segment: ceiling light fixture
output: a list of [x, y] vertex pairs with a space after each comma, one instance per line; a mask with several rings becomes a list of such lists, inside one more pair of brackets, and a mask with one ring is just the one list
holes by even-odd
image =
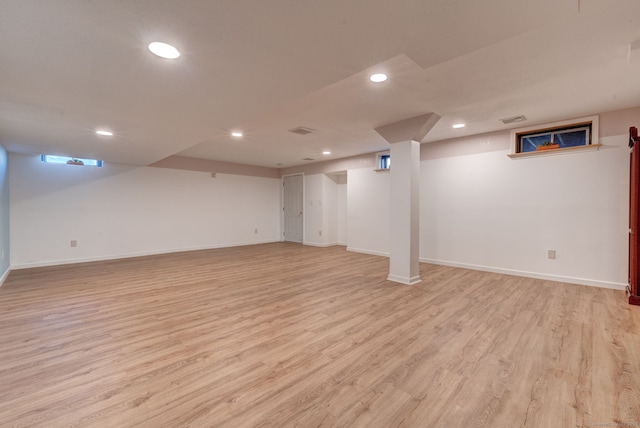
[[160, 42], [153, 42], [148, 45], [148, 49], [154, 54], [160, 57], [168, 59], [175, 59], [180, 56], [180, 52], [174, 47], [168, 44]]
[[373, 82], [378, 83], [386, 81], [388, 78], [389, 77], [385, 74], [381, 73], [377, 73], [370, 76], [370, 80]]
[[461, 123], [457, 123], [459, 124], [454, 124], [452, 127], [455, 129], [457, 129], [465, 127], [465, 124]]
[[106, 136], [113, 136], [113, 133], [109, 131], [105, 130], [97, 130], [95, 131], [97, 135]]
[[322, 154], [325, 155], [330, 155], [331, 153], [331, 151], [323, 151]]
[[238, 138], [243, 136], [243, 133], [238, 131], [235, 131], [231, 133], [231, 136], [236, 137]]

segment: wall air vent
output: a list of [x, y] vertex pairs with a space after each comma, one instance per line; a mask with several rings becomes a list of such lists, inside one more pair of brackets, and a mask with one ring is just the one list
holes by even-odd
[[499, 120], [505, 124], [509, 124], [513, 123], [526, 121], [526, 117], [523, 115], [518, 115], [520, 116], [516, 116], [502, 119]]
[[294, 133], [300, 135], [306, 135], [315, 132], [313, 129], [306, 128], [304, 127], [299, 127], [289, 130], [289, 132]]

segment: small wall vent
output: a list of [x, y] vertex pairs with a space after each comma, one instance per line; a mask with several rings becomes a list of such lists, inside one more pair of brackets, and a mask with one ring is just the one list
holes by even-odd
[[310, 158], [306, 157], [308, 158], [304, 158], [301, 160], [308, 161], [312, 161], [315, 159], [311, 158]]
[[518, 122], [522, 122], [527, 120], [525, 116], [523, 115], [518, 115], [520, 116], [516, 116], [502, 119], [499, 120], [505, 124], [509, 124]]
[[294, 133], [300, 135], [306, 135], [315, 132], [313, 129], [302, 127], [299, 127], [289, 130], [289, 132]]

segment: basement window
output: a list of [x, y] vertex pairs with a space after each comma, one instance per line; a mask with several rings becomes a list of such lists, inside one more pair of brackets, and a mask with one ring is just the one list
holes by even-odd
[[377, 160], [376, 161], [376, 167], [377, 165], [376, 171], [387, 170], [389, 170], [391, 165], [391, 161], [390, 152], [386, 152], [377, 153], [376, 156]]
[[518, 153], [538, 151], [545, 147], [554, 146], [561, 148], [591, 145], [591, 133], [592, 129], [591, 122], [587, 124], [580, 124], [573, 126], [536, 131], [529, 133], [518, 134]]
[[103, 161], [101, 160], [82, 158], [69, 157], [65, 156], [47, 155], [42, 154], [41, 157], [41, 161], [46, 163], [63, 164], [86, 166], [103, 167]]
[[539, 126], [535, 128], [519, 129], [511, 131], [514, 150], [510, 157], [531, 156], [529, 155], [566, 153], [583, 149], [599, 148], [598, 139], [598, 116], [582, 118], [571, 121], [560, 122]]

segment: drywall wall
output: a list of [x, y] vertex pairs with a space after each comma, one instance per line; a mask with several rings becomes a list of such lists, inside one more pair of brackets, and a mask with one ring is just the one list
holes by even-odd
[[390, 175], [388, 171], [377, 172], [370, 168], [351, 169], [347, 173], [347, 228], [348, 232], [347, 250], [371, 254], [388, 256], [389, 250], [390, 216]]
[[305, 245], [323, 246], [338, 245], [338, 240], [339, 218], [338, 181], [336, 176], [324, 174], [305, 175], [304, 199], [305, 201], [304, 222], [305, 226], [304, 241]]
[[[625, 135], [602, 137], [600, 150], [527, 158], [514, 160], [508, 157], [509, 131], [459, 139], [441, 143], [424, 144], [422, 148], [420, 206], [420, 261], [524, 276], [622, 289], [626, 283], [627, 268], [628, 194], [628, 152]], [[389, 173], [362, 168], [348, 171], [347, 189], [348, 199], [348, 249], [371, 254], [389, 255]], [[556, 260], [547, 259], [548, 250], [556, 250]]]
[[4, 282], [10, 270], [10, 210], [8, 168], [8, 156], [4, 147], [0, 145], [0, 286]]
[[322, 184], [322, 174], [313, 174], [304, 176], [304, 196], [305, 206], [303, 214], [304, 216], [304, 235], [303, 244], [308, 245], [323, 246], [324, 242], [323, 236], [321, 235], [323, 227], [323, 209], [322, 205], [323, 199]]
[[[599, 151], [588, 151], [513, 160], [506, 156], [507, 150], [461, 156], [441, 157], [423, 161], [421, 165], [420, 256], [423, 261], [615, 288], [623, 288], [626, 283], [627, 267], [628, 191], [628, 154], [625, 135], [599, 139], [604, 146]], [[556, 260], [548, 260], [548, 250], [556, 250]], [[509, 138], [494, 134], [491, 138]]]
[[[10, 154], [11, 252], [12, 267], [25, 267], [124, 257], [157, 253], [278, 241], [281, 239], [280, 218], [281, 179], [220, 174], [213, 179], [209, 173], [160, 168], [106, 164], [104, 168], [84, 167], [42, 163], [37, 156]], [[77, 240], [77, 247], [70, 247], [70, 240]]]
[[347, 219], [348, 218], [347, 213], [348, 200], [347, 189], [347, 174], [346, 173], [337, 176], [337, 189], [338, 219], [337, 217], [338, 225], [337, 243], [346, 247], [348, 238]]

